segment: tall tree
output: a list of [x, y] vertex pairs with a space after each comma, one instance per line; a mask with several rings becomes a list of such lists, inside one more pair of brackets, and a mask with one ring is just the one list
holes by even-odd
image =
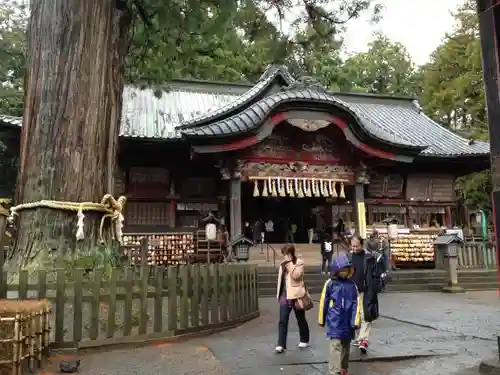
[[416, 86], [415, 77], [415, 66], [409, 54], [406, 49], [401, 43], [392, 41], [385, 35], [377, 33], [374, 40], [370, 43], [366, 52], [358, 53], [347, 59], [344, 65], [343, 72], [345, 77], [342, 89], [348, 91], [363, 89], [369, 93], [409, 96], [415, 95]]
[[429, 114], [436, 120], [447, 125], [451, 129], [459, 131], [464, 135], [474, 137], [481, 137], [487, 133], [486, 112], [482, 73], [480, 46], [478, 35], [478, 20], [475, 9], [475, 5], [472, 0], [468, 0], [460, 6], [454, 14], [456, 22], [455, 30], [447, 36], [442, 44], [433, 53], [430, 61], [425, 68], [423, 76], [421, 101]]
[[[31, 0], [30, 5], [30, 19], [28, 31], [28, 54], [24, 112], [17, 196], [17, 202], [37, 202], [45, 199], [78, 202], [99, 201], [104, 194], [112, 189], [118, 131], [121, 109], [122, 78], [120, 68], [126, 51], [125, 45], [128, 28], [127, 12], [116, 8], [115, 2], [98, 0]], [[47, 261], [52, 263], [51, 255], [57, 258], [69, 250], [75, 249], [74, 212], [38, 208], [21, 211], [17, 221], [18, 233], [16, 248], [12, 255], [14, 264], [43, 266]], [[92, 233], [81, 245], [92, 246], [96, 244], [98, 225], [97, 216], [87, 215], [87, 231]]]
[[[422, 84], [421, 103], [428, 115], [438, 122], [467, 138], [486, 140], [488, 136], [486, 108], [479, 38], [478, 31], [479, 24], [474, 0], [465, 0], [454, 13], [456, 23], [453, 31], [446, 36], [442, 44], [434, 51], [428, 64], [422, 67]], [[490, 170], [461, 177], [457, 182], [458, 191], [465, 205], [473, 209], [480, 208], [489, 209], [491, 205], [490, 197], [491, 187], [491, 181]]]
[[[96, 201], [106, 192], [112, 190], [116, 152], [121, 112], [124, 62], [127, 55], [131, 33], [135, 22], [143, 22], [153, 35], [164, 36], [159, 30], [169, 30], [171, 37], [165, 42], [179, 49], [187, 43], [203, 42], [200, 38], [183, 28], [186, 24], [197, 22], [207, 14], [217, 18], [217, 22], [208, 22], [205, 36], [220, 35], [217, 30], [229, 30], [238, 3], [215, 0], [184, 0], [173, 2], [158, 0], [31, 0], [28, 36], [28, 58], [17, 199], [17, 203], [35, 202], [46, 199], [77, 202]], [[74, 230], [75, 215], [64, 211], [37, 208], [21, 211], [17, 221], [18, 236], [12, 259], [12, 265], [33, 265], [42, 267], [65, 252], [76, 248]], [[262, 0], [259, 5], [276, 9], [281, 19], [290, 6], [302, 6], [313, 27], [321, 20], [333, 25], [345, 22], [370, 6], [371, 0], [339, 0], [334, 3], [339, 6], [328, 11], [321, 7], [323, 1]], [[87, 223], [87, 232], [91, 233], [82, 246], [93, 246], [97, 241], [97, 224]], [[190, 49], [193, 58], [200, 54], [195, 46]], [[149, 49], [154, 49], [159, 40], [155, 38]], [[333, 26], [321, 35], [328, 37]]]

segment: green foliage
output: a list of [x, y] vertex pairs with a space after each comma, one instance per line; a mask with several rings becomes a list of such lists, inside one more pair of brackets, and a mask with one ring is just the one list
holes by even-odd
[[72, 270], [79, 268], [87, 270], [99, 269], [103, 270], [103, 280], [107, 280], [109, 277], [113, 268], [124, 266], [123, 258], [120, 252], [120, 248], [118, 245], [114, 246], [106, 246], [99, 246], [89, 249], [80, 251], [76, 253], [68, 254], [63, 260], [63, 264], [61, 265], [65, 270], [68, 278], [72, 277]]
[[415, 96], [418, 86], [415, 80], [417, 73], [415, 66], [409, 54], [404, 46], [400, 43], [391, 41], [390, 39], [382, 34], [378, 33], [373, 41], [369, 44], [367, 52], [359, 53], [351, 57], [343, 64], [342, 73], [344, 79], [341, 86], [342, 91], [364, 91], [370, 93], [405, 96]]
[[491, 193], [492, 189], [491, 174], [488, 172], [473, 173], [464, 177], [460, 177], [457, 181], [457, 189], [461, 197], [464, 204], [471, 209], [482, 209], [487, 211], [491, 211]]
[[[433, 119], [465, 137], [483, 140], [488, 140], [488, 128], [481, 59], [480, 42], [478, 32], [479, 27], [475, 0], [466, 0], [454, 14], [456, 23], [454, 31], [446, 36], [442, 44], [434, 51], [428, 64], [422, 68], [421, 103], [425, 110]], [[491, 207], [490, 195], [491, 189], [491, 176], [489, 170], [460, 178], [457, 182], [457, 189], [466, 206], [472, 209], [480, 208], [487, 209]]]
[[[151, 25], [146, 25], [135, 16], [131, 41], [131, 47], [126, 59], [125, 74], [128, 82], [153, 84], [163, 84], [173, 78], [188, 78], [223, 81], [255, 81], [270, 63], [287, 63], [295, 72], [309, 72], [325, 77], [335, 66], [328, 67], [333, 55], [337, 67], [340, 60], [336, 55], [340, 46], [338, 42], [330, 43], [342, 33], [344, 23], [370, 8], [372, 0], [341, 0], [326, 8], [324, 1], [320, 0], [306, 2], [286, 0], [263, 1], [257, 0], [243, 0], [239, 2], [222, 2], [214, 0], [165, 2], [160, 0], [142, 0], [143, 5]], [[292, 12], [298, 15], [295, 19], [286, 18], [291, 30], [287, 35], [281, 29], [282, 21]], [[375, 18], [380, 16], [381, 6], [375, 5], [372, 10]], [[276, 14], [276, 19], [272, 20], [272, 14]]]
[[27, 16], [24, 8], [17, 8], [0, 2], [0, 82], [3, 82], [0, 86], [0, 113], [16, 116], [21, 116], [23, 112], [23, 77], [25, 64], [26, 46], [26, 39]]

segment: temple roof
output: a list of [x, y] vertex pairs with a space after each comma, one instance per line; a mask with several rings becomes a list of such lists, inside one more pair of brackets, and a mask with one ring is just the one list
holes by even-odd
[[[299, 105], [303, 103], [313, 103], [344, 110], [352, 116], [363, 130], [374, 139], [394, 146], [420, 150], [420, 155], [446, 157], [473, 155], [484, 155], [489, 153], [489, 143], [485, 142], [465, 139], [440, 125], [425, 115], [416, 99], [412, 98], [353, 93], [335, 93], [314, 85], [303, 85], [286, 73], [280, 90], [269, 90], [259, 100], [247, 101], [246, 105], [236, 101], [225, 106], [230, 109], [225, 114], [220, 110], [209, 113], [200, 118], [184, 123], [181, 127], [183, 135], [194, 137], [219, 137], [243, 134], [258, 128], [269, 115], [279, 107], [288, 104]], [[271, 67], [255, 87], [263, 87], [262, 83], [282, 74], [284, 70], [282, 67]], [[242, 108], [237, 112], [231, 109], [235, 107]], [[254, 97], [259, 97], [254, 93]]]
[[[175, 140], [183, 137], [212, 138], [237, 135], [252, 131], [260, 126], [265, 119], [277, 108], [288, 103], [314, 103], [325, 108], [336, 108], [350, 114], [366, 134], [376, 140], [391, 145], [420, 150], [420, 155], [447, 157], [473, 155], [484, 155], [489, 153], [489, 143], [465, 139], [438, 124], [425, 115], [415, 99], [364, 94], [328, 92], [323, 88], [312, 85], [302, 85], [289, 74], [286, 68], [279, 66], [270, 66], [255, 85], [218, 83], [214, 82], [178, 80], [173, 82], [164, 90], [127, 86], [124, 91], [124, 98], [120, 136], [132, 138]], [[6, 126], [21, 126], [21, 118], [0, 115], [0, 123]]]

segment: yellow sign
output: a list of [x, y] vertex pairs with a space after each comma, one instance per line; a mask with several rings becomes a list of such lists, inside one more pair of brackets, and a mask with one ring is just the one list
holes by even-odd
[[360, 237], [364, 239], [366, 238], [367, 231], [366, 224], [366, 210], [365, 203], [363, 202], [358, 202], [357, 205], [357, 210], [358, 218], [357, 216]]

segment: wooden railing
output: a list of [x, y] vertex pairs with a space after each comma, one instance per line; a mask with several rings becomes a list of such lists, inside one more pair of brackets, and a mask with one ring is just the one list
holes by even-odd
[[[458, 265], [460, 269], [497, 269], [497, 256], [495, 247], [492, 242], [487, 242], [483, 244], [482, 242], [466, 242], [463, 246], [459, 247], [458, 254]], [[442, 253], [438, 252], [436, 254], [436, 268], [444, 268], [444, 257]]]
[[[0, 298], [19, 299], [47, 298], [52, 304], [51, 341], [55, 347], [87, 347], [134, 342], [171, 337], [179, 335], [217, 329], [235, 325], [258, 316], [259, 312], [258, 299], [257, 269], [250, 265], [185, 265], [166, 267], [161, 266], [155, 267], [140, 266], [121, 269], [115, 268], [109, 270], [97, 269], [87, 272], [83, 269], [46, 271], [40, 270], [31, 274], [22, 270], [15, 285], [5, 282], [0, 285]], [[10, 276], [4, 271], [3, 280], [9, 280]]]

